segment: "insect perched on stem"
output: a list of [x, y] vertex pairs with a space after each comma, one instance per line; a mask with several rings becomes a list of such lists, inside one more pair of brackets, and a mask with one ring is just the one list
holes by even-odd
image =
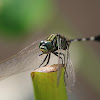
[[[74, 69], [72, 65], [72, 63], [70, 57], [69, 51], [69, 47], [72, 42], [79, 41], [100, 41], [100, 35], [87, 38], [73, 39], [67, 40], [69, 39], [67, 39], [63, 36], [59, 34], [52, 34], [46, 39], [42, 39], [42, 41], [39, 40], [33, 43], [21, 51], [16, 55], [7, 60], [0, 63], [0, 79], [4, 79], [14, 74], [15, 74], [29, 70], [37, 68], [41, 66], [46, 66], [48, 64], [49, 64], [50, 59], [52, 59], [51, 56], [52, 53], [53, 55], [58, 57], [58, 65], [61, 64], [63, 64], [65, 69], [65, 81], [66, 87], [70, 89], [71, 88], [72, 88], [75, 82], [75, 76]], [[43, 55], [46, 54], [45, 58], [44, 58], [42, 63], [40, 65], [40, 60], [38, 59], [38, 55], [41, 56]], [[61, 70], [59, 67], [58, 74], [58, 83], [59, 85], [60, 71], [61, 73], [60, 69]], [[45, 65], [44, 65], [42, 64], [46, 63]], [[43, 51], [42, 52], [42, 53], [39, 52]], [[39, 48], [38, 46], [39, 44]], [[46, 61], [47, 59], [47, 62]]]
[[[42, 52], [39, 56], [44, 55], [42, 54], [47, 54], [43, 61], [40, 65], [39, 68], [46, 60], [47, 58], [47, 61], [45, 67], [49, 62], [51, 54], [52, 53], [60, 59], [61, 59], [61, 61], [65, 68], [65, 80], [66, 88], [67, 86], [70, 90], [72, 88], [75, 82], [75, 75], [73, 66], [70, 58], [69, 51], [69, 44], [70, 46], [71, 42], [80, 41], [100, 41], [100, 36], [91, 37], [87, 38], [74, 39], [68, 40], [63, 36], [59, 34], [52, 34], [46, 39], [48, 40], [42, 40], [40, 43], [39, 47]], [[58, 74], [58, 82], [59, 84], [60, 71], [59, 70], [62, 70], [60, 69], [59, 67]], [[62, 50], [65, 50], [65, 53], [62, 52]], [[60, 56], [63, 55], [63, 58]], [[57, 63], [60, 64], [60, 62]], [[59, 59], [58, 61], [60, 61]]]

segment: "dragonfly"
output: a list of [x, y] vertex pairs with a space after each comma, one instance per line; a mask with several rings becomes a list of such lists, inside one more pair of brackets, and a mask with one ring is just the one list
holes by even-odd
[[[69, 47], [70, 46], [72, 42], [81, 41], [100, 41], [100, 35], [96, 36], [94, 36], [86, 38], [72, 39], [68, 39], [63, 36], [59, 34], [52, 34], [46, 38], [42, 39], [32, 43], [32, 44], [28, 46], [12, 57], [0, 63], [0, 80], [2, 80], [12, 75], [16, 74], [33, 69], [35, 69], [39, 67], [44, 67], [49, 64], [50, 60], [54, 57], [56, 56], [58, 59], [58, 63], [59, 65], [61, 61], [61, 64], [64, 64], [65, 74], [64, 79], [65, 77], [65, 83], [67, 88], [72, 88], [74, 86], [75, 80], [75, 74], [71, 59], [70, 60]], [[45, 56], [42, 61], [42, 63], [40, 63], [39, 57], [44, 55], [45, 55]], [[64, 52], [64, 53], [62, 52], [63, 50]], [[52, 53], [53, 55], [53, 56], [51, 55]], [[58, 73], [59, 75], [59, 70]]]

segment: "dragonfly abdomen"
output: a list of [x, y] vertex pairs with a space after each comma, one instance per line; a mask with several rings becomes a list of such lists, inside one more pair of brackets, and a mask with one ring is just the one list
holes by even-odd
[[69, 40], [68, 42], [81, 41], [100, 41], [100, 35], [96, 36], [94, 36], [86, 38], [73, 39]]

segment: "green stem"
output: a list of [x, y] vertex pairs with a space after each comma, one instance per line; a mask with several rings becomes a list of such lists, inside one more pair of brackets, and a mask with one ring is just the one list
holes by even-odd
[[57, 73], [58, 67], [56, 66], [58, 66], [56, 63], [55, 65], [51, 65], [51, 66], [44, 67], [37, 69], [33, 72], [31, 74], [33, 83], [34, 91], [35, 100], [68, 100], [66, 89], [64, 81], [64, 68], [62, 67], [63, 69], [61, 73], [61, 75], [60, 80], [58, 86], [57, 83]]

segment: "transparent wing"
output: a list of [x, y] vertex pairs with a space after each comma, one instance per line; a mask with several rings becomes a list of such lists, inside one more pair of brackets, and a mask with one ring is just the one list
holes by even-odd
[[33, 43], [29, 46], [24, 49], [14, 56], [7, 60], [2, 62], [1, 64], [0, 62], [0, 79], [1, 79], [11, 76], [11, 75], [19, 73], [25, 71], [32, 69], [34, 69], [39, 66], [40, 62], [40, 59], [39, 61], [38, 56], [41, 52], [38, 47], [39, 43], [41, 40], [39, 40]]
[[[61, 69], [60, 64], [62, 64], [62, 60], [63, 58], [61, 54], [62, 53], [61, 44], [61, 39], [58, 35], [57, 39], [58, 49], [57, 53], [58, 51], [58, 65], [57, 78], [57, 86], [59, 83], [62, 70], [62, 67]], [[61, 56], [62, 59], [60, 59]]]
[[68, 92], [71, 92], [71, 90], [75, 83], [76, 78], [75, 77], [74, 66], [73, 68], [72, 62], [70, 58], [69, 50], [67, 48], [66, 53], [66, 57], [67, 55], [66, 59], [67, 63], [66, 61], [65, 72], [65, 82], [66, 88]]

